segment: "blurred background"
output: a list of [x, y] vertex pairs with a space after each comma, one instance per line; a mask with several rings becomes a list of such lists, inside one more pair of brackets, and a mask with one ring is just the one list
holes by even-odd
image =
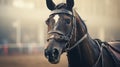
[[[66, 54], [65, 54], [61, 57], [61, 61], [59, 64], [55, 65], [50, 64], [44, 57], [43, 51], [46, 43], [46, 39], [47, 35], [46, 30], [47, 32], [47, 27], [45, 23], [45, 21], [48, 17], [50, 13], [46, 6], [45, 0], [0, 0], [0, 67], [48, 67], [46, 66], [53, 67], [67, 67], [67, 63]], [[120, 40], [120, 0], [75, 0], [75, 5], [74, 7], [81, 17], [85, 22], [87, 26], [89, 34], [90, 34], [93, 39], [96, 38], [98, 38], [102, 40], [103, 41], [109, 41]], [[66, 0], [52, 0], [57, 4], [62, 2], [66, 2]]]

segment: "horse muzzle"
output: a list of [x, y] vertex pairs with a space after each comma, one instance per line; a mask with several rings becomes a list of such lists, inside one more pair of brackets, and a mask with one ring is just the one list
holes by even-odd
[[45, 53], [44, 51], [45, 55], [46, 59], [47, 58], [50, 63], [55, 64], [59, 63], [60, 59], [60, 54], [61, 54], [58, 49], [55, 48], [51, 50], [45, 49]]

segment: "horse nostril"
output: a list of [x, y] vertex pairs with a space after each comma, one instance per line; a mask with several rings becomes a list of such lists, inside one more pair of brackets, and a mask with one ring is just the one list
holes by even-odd
[[59, 50], [55, 48], [54, 47], [52, 55], [53, 57], [57, 57], [59, 54]]
[[51, 50], [49, 50], [45, 49], [44, 54], [46, 58], [51, 58], [51, 57], [55, 59], [58, 58], [59, 52], [59, 50], [55, 48]]

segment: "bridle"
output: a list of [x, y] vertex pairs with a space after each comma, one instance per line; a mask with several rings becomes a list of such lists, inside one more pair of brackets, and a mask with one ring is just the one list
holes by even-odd
[[[73, 9], [73, 12], [64, 9], [54, 10], [51, 13], [51, 14], [68, 14], [71, 15], [73, 17], [72, 19], [73, 19], [73, 26], [72, 26], [72, 30], [71, 30], [70, 35], [68, 35], [67, 36], [65, 35], [62, 32], [57, 30], [57, 31], [55, 31], [53, 30], [53, 31], [49, 31], [48, 34], [52, 34], [52, 33], [55, 33], [58, 34], [58, 36], [52, 36], [52, 37], [48, 38], [49, 41], [50, 39], [60, 39], [60, 40], [64, 40], [68, 42], [65, 44], [65, 49], [64, 52], [68, 52], [80, 44], [88, 35], [87, 33], [82, 36], [81, 39], [78, 40], [73, 46], [70, 47], [66, 47], [66, 46], [70, 46], [70, 41], [71, 40], [74, 33], [76, 34], [76, 18], [75, 18], [75, 14], [74, 14], [75, 13]], [[94, 63], [92, 67], [96, 67], [100, 60], [100, 59], [102, 60], [102, 67], [104, 67], [104, 59], [103, 59], [103, 47], [106, 47], [104, 43], [101, 44], [99, 44], [99, 42], [97, 40], [95, 41], [97, 44], [99, 46], [100, 52], [99, 56], [96, 61], [95, 64]], [[75, 40], [76, 40], [76, 37], [75, 37]], [[69, 36], [69, 37], [68, 36]], [[101, 45], [101, 46], [100, 46]]]
[[[56, 33], [59, 35], [57, 36], [52, 36], [48, 38], [48, 40], [53, 39], [58, 39], [63, 40], [68, 42], [65, 44], [64, 52], [68, 52], [77, 46], [78, 46], [78, 44], [82, 42], [87, 36], [87, 32], [86, 34], [83, 35], [85, 36], [80, 37], [82, 38], [78, 40], [73, 46], [69, 47], [70, 45], [70, 40], [71, 40], [74, 33], [75, 33], [75, 37], [76, 35], [76, 22], [75, 13], [74, 15], [75, 11], [74, 9], [73, 12], [65, 9], [56, 9], [58, 10], [54, 10], [51, 12], [51, 16], [53, 14], [68, 14], [72, 16], [73, 18], [72, 17], [73, 21], [73, 24], [71, 32], [69, 34], [65, 35], [60, 31], [55, 31], [57, 30], [53, 31], [55, 30], [51, 31], [49, 31], [48, 34]], [[75, 39], [76, 41], [76, 36]]]

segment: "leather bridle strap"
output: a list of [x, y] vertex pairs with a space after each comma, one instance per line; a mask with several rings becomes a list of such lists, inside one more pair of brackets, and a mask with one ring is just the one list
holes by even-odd
[[87, 34], [85, 34], [81, 39], [76, 42], [73, 46], [66, 49], [64, 50], [67, 52], [71, 50], [80, 44], [87, 36]]
[[[86, 38], [88, 34], [86, 34], [88, 33], [84, 34], [84, 36], [79, 40], [71, 47], [66, 48], [65, 51], [66, 52], [70, 51], [71, 50], [77, 46]], [[76, 20], [74, 16], [75, 16], [75, 10], [73, 10], [73, 29], [71, 33], [72, 33], [70, 39], [72, 38], [73, 33], [75, 33], [75, 38], [76, 36], [76, 28], [75, 30], [76, 24]], [[66, 46], [68, 44], [67, 42]], [[69, 43], [68, 47], [70, 45]], [[76, 42], [76, 37], [75, 40]], [[74, 31], [73, 32], [73, 30], [74, 30]], [[69, 39], [69, 41], [70, 41], [70, 40]]]
[[[73, 34], [73, 30], [75, 29], [76, 25], [76, 21], [74, 17], [74, 9], [72, 14], [72, 12], [65, 9], [59, 9], [61, 10], [58, 9], [56, 10], [54, 10], [50, 13], [52, 14], [56, 14], [63, 13], [68, 14], [72, 16], [73, 16], [73, 27], [70, 38], [67, 38], [68, 42], [66, 43], [66, 47], [67, 45], [70, 46], [68, 44], [70, 40], [71, 39]], [[70, 51], [71, 50], [77, 46], [80, 44], [78, 43], [80, 43], [87, 37], [87, 33], [79, 40], [71, 47], [66, 48], [65, 51], [66, 52]], [[76, 29], [75, 32], [76, 34]], [[53, 32], [53, 31], [52, 30], [52, 32]], [[50, 32], [49, 31], [49, 33], [50, 33]], [[60, 31], [60, 33], [61, 33], [61, 32]], [[65, 37], [66, 37], [66, 36], [65, 35]]]
[[[58, 36], [59, 37], [55, 36], [53, 38], [53, 36], [47, 39], [47, 40], [54, 39], [61, 39], [62, 41], [62, 39], [66, 41], [69, 41], [69, 37], [64, 35], [61, 31], [55, 30], [56, 31], [52, 30], [53, 31], [49, 31], [48, 34], [56, 33], [63, 36], [60, 37]], [[57, 9], [52, 11], [51, 10], [51, 15], [54, 14], [68, 14], [72, 16], [73, 15], [71, 11], [64, 9]]]
[[63, 13], [68, 14], [72, 16], [72, 12], [65, 9], [59, 9], [51, 11], [51, 14], [56, 14]]

